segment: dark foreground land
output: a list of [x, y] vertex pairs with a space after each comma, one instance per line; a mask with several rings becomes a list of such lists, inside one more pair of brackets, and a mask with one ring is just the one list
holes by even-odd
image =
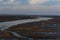
[[47, 32], [47, 33], [51, 32], [55, 33], [54, 32], [56, 33], [57, 29], [55, 28], [57, 27], [56, 24], [60, 24], [60, 19], [52, 19], [50, 20], [41, 21], [29, 23], [16, 25], [11, 27], [12, 28], [7, 29], [7, 30], [16, 32], [20, 35], [24, 36], [25, 37], [37, 39], [56, 39], [56, 34], [52, 34], [48, 35], [50, 34], [47, 35], [43, 33], [40, 32]]
[[0, 22], [11, 21], [19, 20], [28, 19], [35, 19], [39, 17], [51, 17], [57, 19], [55, 18], [59, 19], [60, 17], [60, 16], [56, 16], [52, 15], [53, 16], [49, 15], [0, 15]]
[[23, 16], [19, 15], [8, 15], [10, 16], [7, 15], [5, 16], [0, 16], [0, 22], [9, 21], [21, 20], [26, 19], [34, 19], [38, 17], [35, 16], [31, 16], [21, 15]]
[[[2, 31], [2, 30], [0, 30], [0, 38], [5, 38], [5, 39], [8, 38], [8, 39], [12, 40], [13, 38], [14, 40], [28, 40], [28, 38], [33, 38], [34, 40], [38, 40], [38, 39], [40, 40], [40, 39], [44, 39], [44, 40], [46, 39], [48, 40], [51, 39], [52, 40], [53, 39], [53, 40], [56, 40], [56, 36], [57, 36], [56, 34], [52, 34], [53, 35], [45, 34], [45, 33], [41, 33], [41, 32], [47, 32], [47, 33], [52, 32], [54, 33], [55, 32], [55, 33], [60, 30], [57, 30], [57, 27], [59, 27], [58, 29], [60, 28], [60, 19], [59, 18], [51, 19], [51, 20], [43, 20], [43, 21], [38, 21], [38, 22], [31, 22], [31, 23], [19, 24], [19, 25], [15, 25], [15, 26], [13, 26], [8, 29], [7, 29], [8, 31], [13, 31], [19, 34], [20, 35], [25, 37], [27, 37], [27, 38], [20, 38], [21, 37], [18, 38], [9, 32], [5, 31], [4, 30]], [[15, 18], [14, 20], [17, 19], [14, 17], [13, 18], [11, 17], [12, 19], [9, 18], [9, 17], [7, 17], [8, 19], [13, 20], [13, 18]], [[3, 21], [8, 21], [4, 19], [4, 17], [3, 17]], [[18, 19], [20, 19], [20, 17], [19, 18], [17, 17]], [[2, 18], [2, 17], [1, 17]], [[9, 21], [9, 20], [8, 20]], [[1, 21], [2, 22], [2, 21]], [[60, 36], [60, 35], [59, 36]]]

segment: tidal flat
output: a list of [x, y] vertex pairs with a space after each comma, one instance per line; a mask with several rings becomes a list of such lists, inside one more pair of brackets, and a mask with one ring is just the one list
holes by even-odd
[[[37, 17], [37, 18], [31, 19], [29, 18], [29, 19], [22, 19], [20, 20], [20, 19], [18, 20], [3, 21], [3, 22], [0, 22], [0, 30], [3, 31], [4, 34], [2, 34], [2, 36], [0, 36], [0, 37], [7, 38], [8, 37], [8, 38], [12, 38], [13, 39], [13, 38], [21, 39], [21, 40], [40, 40], [40, 39], [45, 39], [48, 40], [48, 39], [55, 40], [56, 39], [56, 36], [59, 37], [60, 35], [59, 34], [58, 35], [56, 35], [56, 32], [60, 31], [58, 30], [60, 26], [60, 19], [59, 18], [50, 18], [50, 17]], [[21, 20], [23, 20], [22, 22]], [[3, 35], [5, 35], [4, 37]], [[7, 37], [5, 37], [7, 35]], [[2, 33], [2, 32], [1, 32]], [[5, 32], [5, 33], [4, 32]], [[0, 34], [1, 35], [1, 34]], [[8, 34], [8, 35], [7, 34]], [[9, 37], [10, 36], [10, 37]]]

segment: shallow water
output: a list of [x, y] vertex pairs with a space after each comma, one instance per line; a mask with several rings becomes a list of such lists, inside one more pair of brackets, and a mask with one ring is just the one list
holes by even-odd
[[26, 23], [39, 21], [44, 20], [53, 19], [51, 18], [45, 18], [47, 17], [43, 18], [40, 17], [39, 19], [32, 19], [20, 20], [13, 21], [5, 22], [0, 22], [0, 29], [2, 30], [7, 29], [15, 25]]
[[[47, 17], [39, 17], [38, 19], [26, 19], [26, 20], [16, 20], [16, 21], [0, 22], [0, 30], [4, 30], [9, 28], [15, 25], [18, 25], [18, 24], [29, 23], [29, 22], [36, 22], [36, 21], [41, 21], [41, 20], [48, 20], [48, 19], [53, 19], [53, 18], [47, 18]], [[16, 32], [8, 31], [9, 32], [18, 37], [22, 37], [21, 35], [17, 34]], [[51, 33], [45, 32], [45, 34], [56, 34], [56, 33], [50, 32]], [[28, 38], [29, 40], [35, 40], [31, 38]], [[6, 30], [7, 31], [7, 30]]]

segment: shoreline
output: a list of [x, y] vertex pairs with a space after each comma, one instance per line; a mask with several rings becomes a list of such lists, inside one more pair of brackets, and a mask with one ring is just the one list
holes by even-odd
[[[45, 27], [40, 26], [40, 20], [39, 22], [35, 22], [22, 24], [17, 25], [10, 27], [12, 28], [7, 29], [7, 30], [16, 32], [21, 35], [23, 36], [30, 37], [30, 36], [34, 38], [38, 38], [41, 37], [45, 38], [42, 36], [45, 34], [43, 33], [43, 35], [41, 34], [39, 34], [36, 32], [56, 32], [56, 29], [54, 29], [48, 30], [50, 29], [46, 30], [40, 29]], [[51, 35], [49, 36], [53, 37], [51, 38], [56, 37], [54, 33], [54, 36], [52, 36]], [[46, 36], [44, 37], [48, 37], [49, 35], [44, 35]], [[35, 32], [38, 34], [32, 33]]]
[[11, 21], [19, 20], [30, 19], [36, 19], [38, 17], [34, 16], [23, 16], [19, 15], [21, 16], [0, 16], [0, 22]]

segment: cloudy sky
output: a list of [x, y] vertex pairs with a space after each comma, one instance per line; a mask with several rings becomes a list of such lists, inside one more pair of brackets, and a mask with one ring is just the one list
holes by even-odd
[[3, 14], [11, 14], [15, 15], [16, 14], [21, 15], [19, 14], [30, 15], [60, 15], [60, 0], [0, 0], [0, 15]]

